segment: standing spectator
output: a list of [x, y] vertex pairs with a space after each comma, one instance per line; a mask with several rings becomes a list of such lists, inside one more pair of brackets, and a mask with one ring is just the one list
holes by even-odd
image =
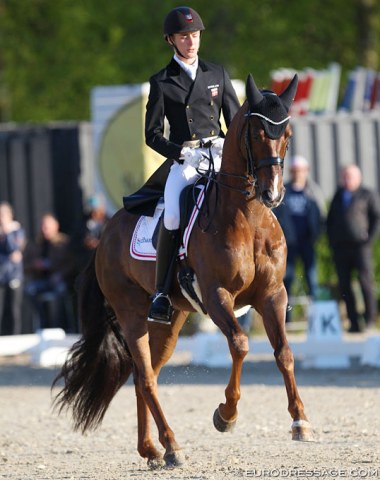
[[[317, 291], [317, 275], [316, 266], [315, 243], [321, 232], [326, 216], [325, 201], [321, 189], [309, 176], [309, 167], [308, 162], [302, 155], [294, 155], [290, 161], [290, 182], [285, 185], [286, 191], [283, 203], [274, 211], [284, 232], [288, 249], [286, 272], [284, 282], [288, 294], [290, 298], [292, 285], [295, 277], [296, 262], [298, 258], [302, 260], [309, 295], [311, 299], [315, 298]], [[286, 322], [290, 322], [290, 309], [287, 310]]]
[[39, 316], [40, 328], [55, 327], [65, 328], [64, 314], [65, 296], [75, 271], [75, 263], [70, 247], [70, 237], [60, 231], [59, 223], [55, 216], [49, 213], [43, 216], [41, 220], [41, 230], [39, 238], [34, 242], [28, 242], [25, 253], [25, 271], [27, 278], [25, 292], [36, 309]]
[[340, 293], [346, 305], [347, 315], [350, 322], [349, 332], [357, 332], [361, 331], [355, 297], [351, 282], [353, 273], [357, 271], [359, 283], [362, 291], [365, 306], [364, 317], [367, 328], [374, 327], [377, 314], [377, 301], [376, 297], [372, 256], [372, 242], [379, 228], [380, 210], [380, 204], [378, 196], [373, 192], [362, 186], [362, 177], [360, 169], [355, 165], [350, 165], [343, 168], [341, 172], [341, 184], [337, 189], [332, 201], [327, 218], [327, 230], [329, 241], [332, 251], [338, 277]]
[[13, 211], [11, 205], [6, 202], [1, 202], [0, 205], [0, 334], [20, 334], [22, 330], [22, 313], [23, 283], [23, 250], [25, 242], [25, 236], [24, 231], [19, 222], [15, 221], [13, 217]]

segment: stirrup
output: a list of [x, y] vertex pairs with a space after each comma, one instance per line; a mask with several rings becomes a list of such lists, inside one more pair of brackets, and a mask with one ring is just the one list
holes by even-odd
[[150, 306], [147, 320], [151, 322], [161, 323], [166, 325], [170, 325], [172, 316], [173, 310], [172, 304], [170, 298], [167, 294], [161, 292], [157, 292], [154, 297]]

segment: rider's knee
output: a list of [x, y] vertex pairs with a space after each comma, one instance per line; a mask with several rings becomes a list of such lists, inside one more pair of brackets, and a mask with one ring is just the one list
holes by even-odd
[[171, 214], [169, 214], [164, 216], [164, 225], [167, 230], [176, 230], [179, 228], [180, 222], [179, 218], [177, 215]]

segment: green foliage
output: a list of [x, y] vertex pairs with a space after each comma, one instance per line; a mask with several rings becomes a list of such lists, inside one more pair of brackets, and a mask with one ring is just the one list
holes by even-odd
[[[327, 234], [322, 234], [316, 245], [317, 270], [318, 278], [318, 283], [320, 290], [319, 295], [323, 298], [328, 297], [339, 298], [338, 291], [338, 281], [331, 250], [328, 243]], [[307, 289], [305, 281], [303, 268], [300, 262], [296, 267], [296, 273], [294, 285], [292, 288], [292, 295], [301, 296], [307, 294]], [[378, 297], [380, 301], [380, 236], [378, 236], [375, 241], [373, 247], [373, 258], [375, 281], [376, 285], [378, 285]]]
[[[55, 120], [80, 120], [89, 118], [90, 93], [93, 86], [144, 82], [168, 62], [171, 52], [162, 37], [162, 25], [165, 15], [175, 4], [168, 0], [154, 3], [150, 0], [111, 0], [0, 0], [0, 120], [43, 122]], [[245, 79], [251, 71], [260, 86], [268, 85], [272, 69], [283, 67], [302, 69], [306, 67], [324, 68], [332, 61], [340, 62], [345, 72], [363, 63], [363, 31], [367, 23], [357, 21], [359, 13], [372, 6], [367, 17], [371, 19], [369, 35], [370, 39], [380, 38], [379, 6], [375, 0], [288, 0], [259, 1], [195, 0], [190, 4], [200, 12], [206, 26], [200, 53], [204, 58], [224, 64], [233, 78]], [[379, 45], [372, 42], [372, 59], [380, 54]]]
[[[373, 248], [373, 256], [374, 266], [375, 278], [375, 282], [379, 287], [380, 285], [380, 238], [378, 237], [374, 243]], [[380, 299], [380, 294], [379, 297]]]
[[318, 276], [318, 281], [319, 285], [324, 286], [330, 289], [337, 284], [337, 278], [331, 250], [328, 242], [327, 235], [323, 234], [319, 239], [316, 245], [317, 268]]

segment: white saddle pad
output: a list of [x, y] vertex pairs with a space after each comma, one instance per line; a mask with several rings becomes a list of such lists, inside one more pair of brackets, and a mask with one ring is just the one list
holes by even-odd
[[[132, 238], [130, 246], [130, 253], [133, 258], [139, 260], [152, 261], [156, 261], [156, 251], [152, 243], [152, 238], [159, 219], [164, 209], [163, 198], [157, 205], [153, 217], [145, 216], [140, 217], [136, 225]], [[184, 232], [182, 243], [179, 253], [180, 258], [184, 258], [187, 254], [187, 249], [191, 232], [204, 199], [204, 191], [205, 187], [202, 185], [197, 186], [201, 191], [196, 204], [193, 209], [189, 222]]]

